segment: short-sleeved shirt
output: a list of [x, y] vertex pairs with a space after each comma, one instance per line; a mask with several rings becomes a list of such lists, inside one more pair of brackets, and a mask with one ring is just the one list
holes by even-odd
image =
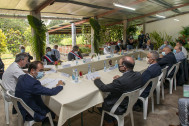
[[185, 56], [183, 52], [181, 51], [177, 53], [175, 53], [175, 57], [177, 61], [178, 62], [186, 58], [185, 57]]
[[2, 79], [2, 84], [6, 90], [8, 90], [15, 91], [16, 83], [17, 85], [18, 78], [20, 75], [25, 74], [19, 65], [15, 62], [13, 62], [7, 69], [4, 73]]

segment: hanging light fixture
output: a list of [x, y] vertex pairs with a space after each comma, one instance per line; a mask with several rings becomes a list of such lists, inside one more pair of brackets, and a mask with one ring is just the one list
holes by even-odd
[[124, 8], [126, 9], [135, 11], [137, 9], [123, 5], [115, 3], [112, 4], [117, 7]]

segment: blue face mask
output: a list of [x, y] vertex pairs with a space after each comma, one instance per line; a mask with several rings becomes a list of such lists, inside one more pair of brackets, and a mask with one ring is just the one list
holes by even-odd
[[120, 44], [122, 43], [118, 43], [118, 46], [122, 45]]
[[173, 53], [176, 54], [176, 50], [174, 48]]
[[108, 48], [111, 48], [111, 46], [108, 46]]
[[25, 51], [25, 49], [21, 49], [21, 53], [24, 53]]
[[44, 72], [38, 72], [36, 78], [36, 79], [40, 79], [44, 76]]
[[166, 55], [165, 52], [162, 52], [162, 55], [165, 56]]
[[48, 54], [47, 55], [51, 56], [51, 51], [50, 51], [46, 53]]

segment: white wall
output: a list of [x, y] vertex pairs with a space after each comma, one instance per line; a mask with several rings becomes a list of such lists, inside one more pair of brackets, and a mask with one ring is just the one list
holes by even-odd
[[[146, 33], [150, 33], [154, 31], [161, 32], [165, 32], [169, 35], [173, 37], [173, 40], [178, 37], [179, 33], [182, 29], [183, 26], [189, 26], [189, 14], [184, 14], [186, 15], [183, 15], [171, 18], [158, 21], [150, 23], [147, 23], [145, 27]], [[177, 19], [181, 21], [176, 21], [173, 19]]]

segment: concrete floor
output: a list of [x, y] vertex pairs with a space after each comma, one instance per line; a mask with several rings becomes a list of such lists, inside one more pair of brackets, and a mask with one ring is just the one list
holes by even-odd
[[[177, 85], [177, 90], [172, 92], [174, 93], [171, 96], [168, 92], [168, 89], [165, 89], [165, 99], [163, 102], [162, 99], [160, 105], [157, 105], [156, 102], [156, 98], [155, 101], [155, 111], [153, 114], [151, 111], [151, 99], [148, 108], [148, 115], [147, 120], [144, 120], [143, 117], [143, 113], [141, 112], [135, 112], [134, 110], [134, 120], [135, 126], [167, 126], [170, 124], [178, 125], [179, 123], [179, 119], [176, 113], [178, 110], [178, 99], [182, 97], [183, 95], [183, 87], [178, 87]], [[95, 113], [91, 113], [87, 111], [86, 110], [83, 114], [84, 126], [98, 126], [100, 125], [101, 117], [100, 115]], [[3, 104], [2, 96], [0, 96], [0, 126], [7, 126], [5, 123], [4, 102]], [[80, 114], [70, 119], [71, 123], [71, 126], [81, 126]], [[9, 126], [17, 126], [17, 116], [11, 114], [11, 108], [13, 107], [10, 107], [10, 122]], [[125, 126], [131, 126], [130, 116], [126, 116], [125, 119]], [[34, 125], [37, 126], [41, 126], [41, 123], [38, 123]], [[68, 125], [67, 121], [63, 126], [67, 126]]]

